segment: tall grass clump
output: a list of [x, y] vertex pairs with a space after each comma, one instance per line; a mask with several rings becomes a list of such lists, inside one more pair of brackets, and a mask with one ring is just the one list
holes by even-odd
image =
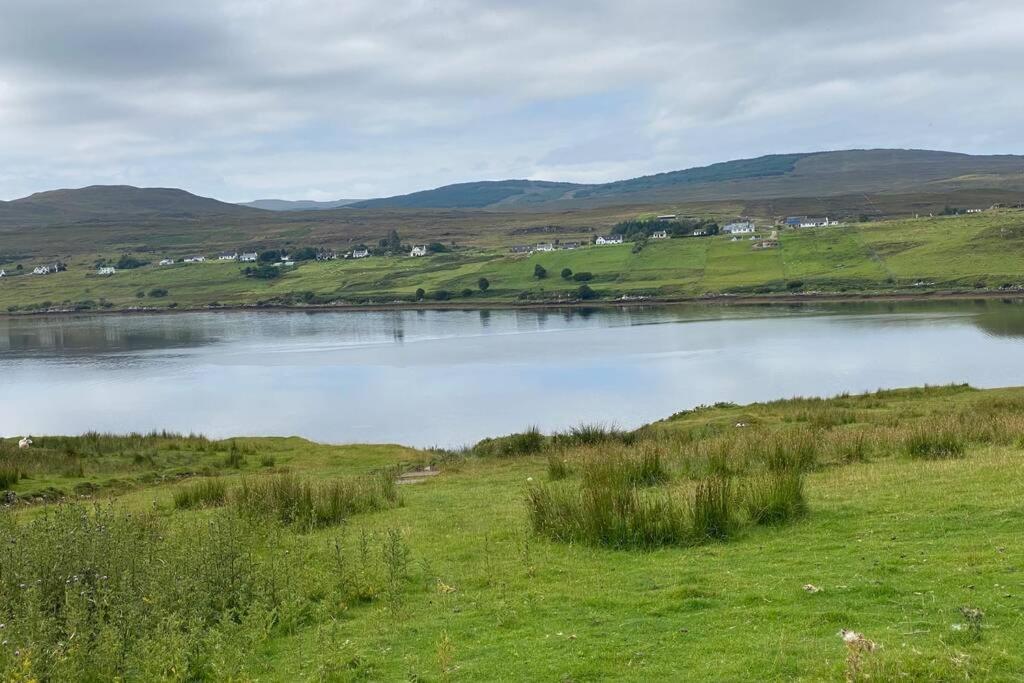
[[542, 451], [547, 443], [544, 436], [536, 426], [531, 426], [526, 431], [505, 436], [484, 439], [472, 447], [473, 454], [482, 457], [516, 457], [536, 454]]
[[966, 451], [966, 442], [964, 436], [952, 423], [932, 420], [910, 428], [903, 439], [902, 446], [904, 452], [910, 457], [916, 459], [940, 459], [961, 457]]
[[571, 428], [566, 432], [555, 433], [551, 438], [554, 445], [567, 447], [591, 446], [614, 442], [628, 444], [635, 442], [636, 438], [632, 433], [623, 431], [617, 428], [598, 424], [581, 424]]
[[174, 492], [173, 501], [176, 509], [190, 509], [202, 507], [215, 507], [223, 505], [227, 502], [227, 487], [224, 482], [216, 479], [204, 479], [197, 482], [181, 487]]
[[20, 469], [16, 466], [6, 464], [2, 464], [0, 467], [0, 490], [10, 489], [20, 481], [22, 475]]
[[804, 493], [803, 473], [796, 469], [787, 471], [770, 471], [749, 477], [744, 483], [743, 492], [743, 504], [749, 518], [755, 525], [777, 525], [798, 519], [807, 513], [807, 505]]
[[585, 485], [594, 488], [602, 487], [611, 488], [646, 487], [665, 483], [671, 478], [666, 463], [659, 449], [649, 447], [631, 451], [602, 449], [582, 452], [578, 462]]
[[550, 480], [555, 481], [567, 478], [571, 474], [571, 469], [564, 455], [562, 454], [549, 454], [547, 465], [548, 476]]
[[234, 501], [239, 509], [247, 513], [274, 517], [286, 525], [295, 525], [309, 530], [339, 524], [351, 515], [394, 507], [400, 504], [400, 496], [393, 471], [387, 471], [369, 475], [346, 477], [323, 483], [316, 483], [302, 479], [290, 473], [243, 479]]
[[734, 490], [731, 479], [726, 477], [711, 477], [698, 482], [695, 490], [692, 508], [692, 527], [694, 537], [699, 540], [710, 539], [725, 539], [732, 535], [737, 525], [735, 510]]

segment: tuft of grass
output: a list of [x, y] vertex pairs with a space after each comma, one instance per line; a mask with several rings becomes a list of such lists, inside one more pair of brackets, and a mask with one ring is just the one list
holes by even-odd
[[951, 424], [934, 422], [918, 425], [910, 429], [903, 439], [902, 448], [907, 455], [915, 459], [939, 459], [960, 457], [964, 455], [966, 448], [965, 440], [961, 433]]
[[16, 466], [4, 464], [5, 465], [0, 465], [0, 489], [10, 489], [19, 482], [22, 476], [20, 469]]
[[546, 441], [544, 436], [536, 426], [531, 426], [526, 431], [501, 437], [489, 438], [480, 441], [471, 449], [474, 454], [483, 457], [517, 457], [537, 454], [544, 449]]
[[711, 477], [697, 482], [693, 503], [692, 518], [693, 534], [697, 540], [712, 539], [725, 539], [731, 536], [737, 526], [735, 507], [734, 488], [729, 477]]
[[563, 454], [550, 454], [548, 457], [547, 466], [548, 476], [550, 480], [555, 481], [567, 478], [571, 472], [570, 467]]
[[235, 498], [236, 505], [245, 513], [272, 516], [287, 525], [294, 525], [304, 529], [313, 529], [336, 525], [355, 514], [391, 508], [400, 504], [400, 496], [393, 472], [386, 471], [370, 475], [346, 477], [323, 483], [316, 483], [302, 479], [290, 473], [244, 479]]
[[227, 487], [224, 482], [216, 479], [204, 479], [197, 482], [181, 487], [174, 492], [173, 501], [176, 509], [192, 509], [202, 507], [215, 507], [223, 505], [227, 502]]
[[743, 488], [743, 504], [751, 521], [759, 525], [774, 525], [789, 522], [806, 515], [808, 509], [804, 493], [803, 475], [799, 470], [781, 471], [771, 471], [748, 478]]

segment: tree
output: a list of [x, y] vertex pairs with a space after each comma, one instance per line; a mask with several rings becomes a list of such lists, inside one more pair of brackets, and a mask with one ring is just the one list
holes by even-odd
[[490, 285], [488, 278], [481, 277], [478, 281], [478, 287], [481, 292], [485, 292], [489, 289]]
[[431, 253], [444, 253], [449, 251], [448, 247], [443, 244], [439, 242], [433, 242], [428, 244], [428, 251]]
[[591, 288], [588, 285], [584, 284], [578, 288], [577, 293], [577, 297], [581, 300], [589, 300], [597, 298], [599, 295]]
[[292, 260], [299, 261], [306, 261], [315, 260], [317, 253], [316, 249], [309, 247], [303, 247], [292, 252], [291, 256]]
[[547, 277], [547, 270], [539, 263], [535, 265], [534, 272], [534, 277], [538, 279], [542, 279]]
[[389, 232], [385, 240], [382, 241], [381, 246], [383, 248], [390, 253], [397, 253], [401, 251], [401, 239], [397, 230], [392, 229]]
[[423, 300], [426, 294], [425, 290], [422, 288], [418, 288], [415, 293], [416, 299], [419, 301]]
[[137, 268], [148, 264], [148, 261], [141, 260], [133, 257], [128, 254], [123, 254], [116, 263], [116, 268], [120, 270], [125, 270]]
[[278, 250], [268, 250], [259, 253], [258, 260], [262, 263], [271, 263], [279, 261], [281, 257], [281, 252]]
[[461, 290], [461, 295], [464, 297], [471, 297], [473, 294], [473, 290], [470, 288], [463, 288], [465, 289]]
[[567, 267], [562, 269], [560, 274], [561, 278], [567, 280], [573, 276], [573, 271]]
[[574, 273], [571, 278], [575, 281], [582, 282], [590, 281], [593, 277], [592, 273], [584, 271]]
[[264, 265], [266, 264], [255, 267], [247, 267], [242, 271], [245, 276], [258, 279], [275, 279], [281, 275], [281, 269], [271, 265]]

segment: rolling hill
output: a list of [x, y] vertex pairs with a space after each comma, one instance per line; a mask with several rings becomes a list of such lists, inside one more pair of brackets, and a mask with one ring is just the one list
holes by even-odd
[[803, 197], [821, 197], [867, 193], [906, 194], [977, 190], [1024, 191], [1024, 156], [1008, 155], [980, 156], [949, 152], [920, 150], [874, 149], [773, 155], [725, 162], [597, 185], [579, 185], [522, 180], [464, 183], [393, 197], [356, 203], [351, 206], [362, 208], [472, 208], [493, 210], [578, 209], [598, 206]]
[[195, 195], [180, 189], [168, 188], [138, 188], [130, 186], [90, 186], [78, 189], [63, 189], [41, 192], [20, 199], [0, 203], [0, 226], [29, 226], [71, 224], [91, 222], [122, 222], [126, 220], [151, 219], [178, 220], [212, 219], [220, 217], [242, 218], [262, 214], [258, 210]]

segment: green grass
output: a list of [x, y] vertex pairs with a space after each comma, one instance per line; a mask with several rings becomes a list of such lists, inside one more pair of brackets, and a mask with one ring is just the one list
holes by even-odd
[[[494, 453], [416, 451], [389, 446], [325, 446], [294, 439], [238, 439], [247, 461], [242, 470], [217, 470], [229, 493], [242, 487], [276, 486], [282, 475], [310, 488], [346, 486], [392, 467], [433, 464], [441, 474], [401, 488], [402, 505], [364, 506], [340, 516], [344, 524], [303, 527], [280, 519], [275, 504], [253, 514], [236, 505], [177, 509], [174, 494], [193, 484], [171, 476], [107, 492], [110, 502], [62, 505], [20, 504], [0, 513], [0, 543], [19, 550], [0, 555], [1, 669], [5, 678], [26, 679], [408, 680], [843, 680], [848, 658], [839, 629], [854, 629], [882, 647], [862, 654], [860, 668], [874, 680], [1013, 680], [1024, 667], [1020, 536], [1024, 495], [1024, 389], [979, 390], [952, 386], [693, 409], [626, 435], [588, 428], [577, 441], [555, 436], [528, 437], [529, 447]], [[45, 473], [60, 457], [82, 458], [88, 481], [91, 460], [133, 470], [139, 448], [170, 474], [174, 455], [197, 465], [221, 463], [232, 444], [179, 436], [88, 436], [54, 440], [38, 452], [40, 463], [16, 489], [51, 476], [72, 499], [74, 476]], [[630, 516], [597, 505], [585, 522], [627, 539], [677, 533], [701, 543], [594, 543], [532, 531], [530, 494], [543, 486], [575, 500], [593, 482]], [[960, 443], [957, 457], [918, 457], [916, 435], [938, 433], [934, 443]], [[552, 457], [566, 467], [547, 482]], [[273, 472], [257, 463], [272, 455]]]
[[[635, 254], [631, 244], [516, 256], [489, 246], [463, 247], [452, 253], [421, 258], [392, 257], [304, 264], [271, 281], [243, 277], [240, 264], [217, 262], [166, 267], [151, 265], [105, 277], [93, 275], [93, 256], [72, 258], [70, 271], [42, 277], [25, 275], [0, 279], [0, 311], [128, 309], [144, 307], [156, 310], [236, 306], [312, 305], [414, 302], [417, 289], [424, 289], [430, 306], [435, 292], [446, 291], [457, 305], [535, 301], [566, 301], [574, 299], [581, 283], [558, 276], [563, 269], [594, 274], [588, 283], [604, 300], [623, 296], [682, 297], [728, 294], [772, 294], [798, 292], [855, 293], [958, 291], [998, 291], [1024, 286], [1019, 264], [1024, 255], [1024, 211], [1003, 209], [964, 216], [891, 220], [812, 230], [782, 230], [778, 249], [753, 250], [748, 239], [733, 242], [726, 236], [652, 241]], [[533, 275], [535, 265], [542, 264], [549, 276], [540, 280]], [[481, 276], [491, 283], [486, 294], [476, 287]], [[530, 235], [519, 240], [528, 244], [546, 238]], [[150, 296], [156, 290], [167, 290], [161, 297]]]

